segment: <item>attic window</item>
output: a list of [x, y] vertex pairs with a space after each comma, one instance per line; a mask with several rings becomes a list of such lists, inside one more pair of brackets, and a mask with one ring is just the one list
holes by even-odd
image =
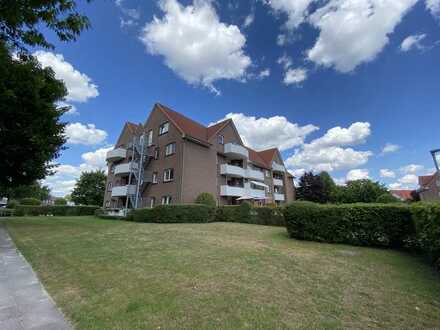
[[222, 135], [218, 135], [217, 137], [218, 143], [223, 145], [224, 143], [224, 136]]
[[166, 134], [169, 130], [169, 122], [164, 122], [166, 123], [161, 124], [159, 128], [159, 135]]

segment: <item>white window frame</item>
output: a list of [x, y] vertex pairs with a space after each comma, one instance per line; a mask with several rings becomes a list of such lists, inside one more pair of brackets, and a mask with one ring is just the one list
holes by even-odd
[[165, 148], [165, 156], [169, 156], [174, 154], [176, 151], [176, 143], [174, 142], [167, 144]]
[[148, 133], [147, 146], [151, 146], [153, 143], [153, 131], [151, 128]]
[[160, 149], [158, 146], [156, 149], [155, 147], [154, 154], [154, 159], [157, 160], [160, 158]]
[[171, 204], [172, 198], [172, 196], [168, 195], [164, 196], [162, 196], [161, 203], [163, 205], [167, 205]]
[[107, 186], [107, 191], [110, 191], [108, 192], [112, 191], [112, 182], [109, 182]]
[[152, 175], [152, 182], [153, 184], [157, 184], [158, 182], [158, 172], [153, 172]]
[[[163, 173], [163, 182], [170, 182], [174, 180], [174, 169], [172, 168], [167, 168], [169, 169], [165, 169]], [[171, 175], [172, 172], [172, 177]]]
[[224, 145], [224, 136], [222, 135], [218, 135], [217, 138], [218, 143], [222, 145]]
[[159, 135], [161, 135], [166, 134], [169, 130], [169, 122], [166, 122], [162, 123], [159, 127]]
[[265, 171], [265, 175], [266, 177], [270, 177], [270, 171], [266, 169]]
[[155, 204], [155, 199], [156, 201], [155, 197], [150, 197], [150, 208], [153, 208]]

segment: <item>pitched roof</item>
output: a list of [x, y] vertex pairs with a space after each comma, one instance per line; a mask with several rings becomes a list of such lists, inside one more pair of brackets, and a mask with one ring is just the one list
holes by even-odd
[[134, 133], [136, 133], [137, 130], [141, 128], [142, 125], [135, 124], [130, 122], [126, 122], [126, 125], [129, 130]]
[[438, 173], [433, 173], [435, 174], [424, 176], [420, 176], [418, 177], [419, 181], [419, 185], [422, 187], [426, 187], [427, 186], [436, 178], [437, 174]]
[[412, 192], [414, 191], [410, 190], [390, 190], [391, 194], [398, 198], [399, 198], [405, 201], [408, 200], [413, 200]]
[[249, 157], [250, 161], [256, 164], [265, 168], [271, 168], [270, 163], [266, 162], [261, 156], [260, 152], [258, 152], [248, 147], [245, 148], [247, 148], [249, 153]]
[[207, 128], [207, 138], [208, 140], [215, 134], [219, 131], [230, 122], [233, 120], [231, 119], [227, 119], [225, 120], [215, 124], [208, 127]]
[[260, 156], [264, 161], [266, 163], [270, 166], [272, 162], [274, 156], [277, 151], [277, 149], [276, 148], [272, 148], [270, 149], [264, 150], [257, 153], [260, 155]]

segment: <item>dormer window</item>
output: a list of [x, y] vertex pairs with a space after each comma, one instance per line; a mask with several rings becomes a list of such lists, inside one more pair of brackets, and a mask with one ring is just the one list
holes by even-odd
[[218, 135], [217, 138], [219, 144], [223, 145], [224, 143], [224, 136], [222, 135]]
[[159, 128], [159, 135], [161, 135], [166, 134], [169, 130], [169, 122], [164, 122], [166, 123], [161, 124]]

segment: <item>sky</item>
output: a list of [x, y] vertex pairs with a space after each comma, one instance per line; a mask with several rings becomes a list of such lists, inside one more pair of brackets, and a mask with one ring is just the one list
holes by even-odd
[[440, 0], [250, 0], [246, 1], [172, 0], [118, 0], [114, 1], [78, 1], [78, 10], [89, 17], [92, 27], [81, 34], [76, 42], [62, 43], [49, 31], [43, 30], [56, 49], [32, 49], [42, 65], [52, 67], [57, 77], [66, 83], [68, 94], [64, 103], [73, 107], [62, 119], [66, 122], [67, 149], [55, 161], [58, 165], [56, 174], [43, 180], [57, 197], [70, 192], [81, 172], [105, 167], [105, 155], [116, 141], [125, 122], [144, 122], [155, 103], [159, 102], [205, 125], [232, 117], [245, 143], [258, 150], [273, 147], [279, 147], [289, 171], [298, 176], [307, 171], [328, 171], [339, 185], [349, 180], [368, 178], [381, 182], [392, 189], [417, 188], [417, 176], [434, 173], [434, 164], [429, 151], [440, 147], [438, 128], [440, 117]]

